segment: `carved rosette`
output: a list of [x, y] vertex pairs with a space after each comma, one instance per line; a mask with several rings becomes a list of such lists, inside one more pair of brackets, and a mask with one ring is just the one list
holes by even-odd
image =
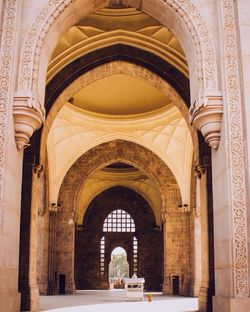
[[218, 91], [216, 92], [210, 92], [209, 94], [205, 94], [203, 103], [200, 106], [199, 103], [195, 102], [190, 109], [190, 118], [191, 124], [193, 124], [196, 129], [201, 131], [206, 141], [213, 149], [217, 149], [219, 144], [220, 138], [221, 122], [223, 111], [222, 93]]
[[29, 145], [30, 138], [35, 131], [41, 127], [43, 121], [43, 117], [42, 113], [33, 108], [26, 104], [30, 102], [30, 97], [20, 96], [16, 96], [15, 98], [13, 111], [16, 143], [18, 150], [22, 150], [24, 148]]

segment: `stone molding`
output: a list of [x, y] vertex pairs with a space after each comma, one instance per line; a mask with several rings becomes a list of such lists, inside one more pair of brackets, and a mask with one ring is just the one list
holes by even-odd
[[241, 87], [239, 69], [239, 64], [237, 32], [237, 21], [235, 17], [235, 1], [231, 0], [221, 0], [222, 26], [222, 35], [224, 54], [223, 58], [225, 70], [225, 101], [227, 105], [228, 144], [230, 166], [229, 164], [231, 192], [231, 203], [227, 206], [232, 208], [232, 263], [234, 283], [234, 293], [233, 297], [240, 298], [245, 298], [249, 297], [248, 263], [249, 263], [248, 254], [247, 227], [247, 198], [246, 171], [247, 164], [244, 149], [244, 142], [242, 110]]
[[[21, 62], [18, 83], [18, 89], [27, 92], [32, 92], [33, 96], [32, 105], [35, 109], [43, 110], [40, 104], [38, 87], [39, 65], [39, 59], [43, 46], [43, 42], [51, 26], [63, 11], [75, 1], [71, 0], [48, 0], [35, 18], [33, 23], [25, 36], [21, 51]], [[158, 3], [162, 2], [175, 11], [184, 22], [192, 37], [196, 48], [197, 60], [197, 66], [198, 82], [201, 96], [205, 90], [217, 87], [217, 69], [214, 44], [210, 30], [194, 4], [189, 0], [182, 1], [174, 0], [163, 0]], [[109, 1], [104, 1], [102, 5], [97, 1], [92, 1], [92, 10], [94, 11], [96, 7], [101, 8], [107, 5]], [[147, 5], [148, 0], [143, 0], [141, 6], [143, 11], [144, 3]], [[162, 15], [162, 11], [158, 11], [159, 19]], [[203, 100], [200, 98], [199, 102]]]
[[6, 0], [3, 6], [4, 10], [3, 26], [2, 30], [2, 34], [0, 46], [0, 111], [0, 202], [2, 201], [3, 193], [4, 166], [5, 153], [6, 135], [6, 125], [7, 121], [8, 105], [11, 101], [10, 97], [11, 81], [13, 61], [13, 56], [15, 44], [15, 33], [17, 19], [18, 5], [19, 1], [10, 0]]
[[223, 111], [222, 93], [218, 91], [210, 92], [204, 95], [204, 100], [202, 103], [195, 101], [190, 109], [190, 118], [191, 124], [193, 124], [196, 129], [201, 131], [206, 141], [212, 149], [217, 149], [219, 144], [220, 138], [221, 122]]
[[13, 109], [15, 136], [16, 143], [18, 150], [21, 150], [29, 145], [29, 141], [31, 136], [32, 136], [33, 132], [41, 127], [43, 121], [43, 117], [40, 112], [33, 108], [28, 106], [30, 105], [25, 105], [25, 102], [30, 103], [30, 97], [21, 96], [15, 96], [15, 103]]

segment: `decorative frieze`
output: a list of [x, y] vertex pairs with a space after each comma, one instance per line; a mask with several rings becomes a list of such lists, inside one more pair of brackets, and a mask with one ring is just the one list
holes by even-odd
[[235, 17], [235, 1], [231, 0], [221, 0], [222, 16], [222, 31], [224, 52], [225, 82], [225, 102], [227, 106], [228, 143], [229, 166], [231, 181], [230, 180], [231, 190], [231, 203], [227, 206], [232, 208], [232, 241], [234, 288], [234, 295], [237, 298], [249, 297], [248, 264], [247, 220], [247, 190], [245, 171], [247, 167], [244, 152], [242, 109], [241, 88], [238, 59], [239, 60], [237, 48], [238, 48], [237, 31], [237, 21]]
[[6, 129], [8, 105], [10, 108], [11, 104], [10, 90], [12, 85], [11, 82], [13, 62], [13, 56], [15, 44], [15, 32], [17, 17], [18, 5], [19, 1], [10, 0], [6, 0], [3, 5], [4, 11], [4, 16], [2, 34], [0, 46], [0, 201], [2, 201], [3, 186], [4, 170], [5, 148], [6, 140]]
[[196, 129], [201, 131], [204, 137], [206, 142], [214, 149], [218, 148], [220, 138], [221, 122], [223, 111], [222, 93], [218, 91], [210, 92], [205, 94], [202, 103], [195, 101], [190, 109], [190, 120]]

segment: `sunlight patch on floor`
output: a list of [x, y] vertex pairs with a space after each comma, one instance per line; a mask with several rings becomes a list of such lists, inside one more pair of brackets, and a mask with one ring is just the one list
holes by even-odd
[[181, 312], [198, 311], [198, 298], [169, 296], [163, 296], [158, 293], [153, 294], [153, 298], [152, 302], [147, 302], [147, 300], [141, 301], [127, 302], [126, 300], [124, 291], [79, 291], [74, 295], [48, 296], [40, 296], [40, 311], [57, 312], [118, 312], [137, 312], [141, 311], [146, 312]]

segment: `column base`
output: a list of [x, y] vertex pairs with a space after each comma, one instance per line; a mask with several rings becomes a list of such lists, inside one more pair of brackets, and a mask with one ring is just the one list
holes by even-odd
[[18, 269], [16, 268], [0, 267], [0, 281], [1, 279], [0, 288], [0, 311], [8, 312], [19, 311], [20, 311], [20, 294], [18, 291]]
[[172, 295], [172, 290], [171, 285], [169, 281], [169, 278], [166, 278], [164, 281], [162, 288], [162, 291], [163, 295]]
[[21, 295], [21, 311], [39, 311], [39, 294], [38, 287], [36, 286], [32, 287], [26, 286], [22, 287], [21, 285], [20, 289]]
[[250, 298], [229, 298], [214, 296], [213, 299], [213, 312], [249, 312], [250, 310]]
[[199, 293], [199, 312], [212, 312], [212, 294], [209, 288], [203, 287], [201, 287]]

